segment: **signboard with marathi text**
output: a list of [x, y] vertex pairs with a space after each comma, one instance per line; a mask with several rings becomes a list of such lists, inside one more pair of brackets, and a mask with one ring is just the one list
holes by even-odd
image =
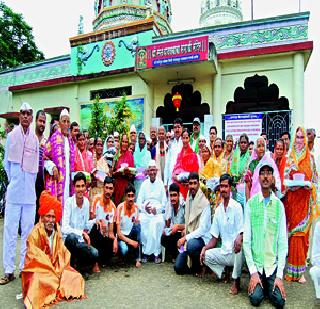
[[232, 134], [234, 141], [238, 140], [241, 134], [246, 133], [248, 136], [250, 141], [255, 141], [260, 135], [262, 131], [262, 125], [263, 113], [255, 113], [251, 114], [239, 114], [225, 115], [225, 136]]
[[171, 65], [185, 63], [194, 62], [205, 61], [209, 59], [209, 41], [208, 36], [202, 36], [187, 39], [169, 42], [161, 43], [150, 45], [143, 47], [139, 47], [136, 56], [136, 68], [137, 70], [154, 68]]

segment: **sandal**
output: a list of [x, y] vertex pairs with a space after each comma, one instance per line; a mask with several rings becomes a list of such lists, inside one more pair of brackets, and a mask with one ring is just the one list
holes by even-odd
[[0, 279], [0, 285], [5, 285], [14, 280], [15, 278], [13, 273], [9, 274], [5, 274], [3, 278]]

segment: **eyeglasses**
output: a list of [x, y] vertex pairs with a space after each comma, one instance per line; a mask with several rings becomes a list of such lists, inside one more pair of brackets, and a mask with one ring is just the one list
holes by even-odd
[[263, 176], [273, 175], [273, 171], [269, 170], [267, 171], [261, 171], [259, 174]]
[[214, 145], [214, 148], [222, 148], [222, 146], [220, 145]]

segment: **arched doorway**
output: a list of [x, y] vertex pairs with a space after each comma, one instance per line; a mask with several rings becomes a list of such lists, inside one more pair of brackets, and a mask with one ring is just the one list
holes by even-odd
[[[268, 77], [262, 76], [256, 74], [245, 79], [244, 83], [244, 87], [237, 87], [234, 92], [234, 101], [229, 101], [226, 105], [226, 115], [231, 114], [244, 114], [262, 112], [263, 114], [262, 127], [262, 131], [267, 133], [269, 141], [269, 149], [273, 150], [276, 141], [284, 131], [290, 131], [291, 123], [291, 112], [289, 108], [289, 100], [283, 96], [279, 96], [280, 93], [279, 88], [275, 83], [269, 85]], [[224, 122], [223, 124], [223, 131], [224, 129]]]
[[[172, 87], [171, 92], [166, 94], [164, 98], [164, 105], [157, 108], [156, 113], [156, 117], [162, 119], [162, 123], [166, 125], [172, 125], [174, 119], [180, 117], [184, 123], [188, 124], [192, 124], [192, 122], [195, 117], [199, 117], [201, 122], [204, 122], [204, 114], [210, 114], [210, 108], [208, 103], [201, 103], [202, 101], [201, 93], [198, 90], [194, 91], [192, 84], [180, 84]], [[178, 112], [173, 105], [172, 100], [172, 96], [178, 92], [182, 96], [182, 100], [181, 105]]]

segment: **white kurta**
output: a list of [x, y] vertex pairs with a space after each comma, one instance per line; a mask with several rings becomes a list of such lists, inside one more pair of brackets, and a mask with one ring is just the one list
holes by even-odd
[[311, 260], [312, 265], [313, 265], [310, 270], [310, 275], [314, 283], [317, 298], [320, 298], [320, 222], [317, 222], [314, 232], [313, 239], [312, 253]]
[[164, 173], [164, 185], [166, 185], [169, 187], [172, 182], [172, 173], [177, 160], [178, 154], [181, 152], [182, 148], [182, 141], [181, 136], [178, 141], [175, 137], [170, 144], [167, 155], [166, 156], [166, 161]]
[[[137, 202], [139, 207], [141, 228], [141, 232], [142, 252], [147, 255], [153, 254], [157, 257], [161, 252], [161, 236], [165, 225], [164, 214], [165, 207], [166, 203], [166, 195], [163, 182], [157, 178], [153, 183], [148, 179], [142, 183], [138, 197]], [[146, 203], [150, 203], [150, 207], [155, 207], [157, 211], [156, 215], [152, 214], [148, 214], [145, 210]]]

